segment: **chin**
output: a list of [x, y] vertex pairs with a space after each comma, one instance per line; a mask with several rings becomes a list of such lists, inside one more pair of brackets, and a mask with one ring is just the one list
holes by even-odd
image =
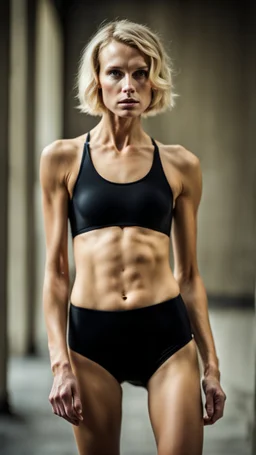
[[138, 113], [126, 111], [126, 112], [121, 113], [117, 114], [119, 117], [124, 118], [135, 118], [140, 116], [141, 114], [142, 113]]
[[123, 109], [125, 110], [120, 110], [116, 111], [116, 115], [117, 115], [122, 118], [134, 118], [139, 117], [145, 112], [140, 109]]

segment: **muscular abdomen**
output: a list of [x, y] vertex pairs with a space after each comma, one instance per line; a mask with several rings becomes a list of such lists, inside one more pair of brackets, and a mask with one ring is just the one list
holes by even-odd
[[129, 227], [110, 227], [89, 232], [74, 238], [74, 255], [76, 266], [76, 276], [71, 296], [71, 301], [74, 305], [105, 310], [113, 310], [133, 308], [154, 304], [175, 296], [179, 293], [179, 287], [173, 276], [170, 266], [169, 257], [169, 239], [166, 235], [145, 228]]

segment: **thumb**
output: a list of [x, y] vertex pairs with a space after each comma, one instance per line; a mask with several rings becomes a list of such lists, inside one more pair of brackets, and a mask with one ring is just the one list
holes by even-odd
[[78, 414], [81, 414], [82, 412], [82, 405], [78, 391], [76, 387], [73, 387], [73, 406], [75, 410]]

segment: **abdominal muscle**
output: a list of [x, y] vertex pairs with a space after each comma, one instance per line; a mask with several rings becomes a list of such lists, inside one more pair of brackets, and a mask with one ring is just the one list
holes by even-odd
[[171, 271], [169, 255], [170, 240], [167, 235], [149, 229], [137, 227], [120, 227], [114, 226], [98, 229], [76, 236], [73, 243], [76, 274], [70, 298], [72, 304], [81, 307], [102, 310], [124, 310], [153, 305], [177, 296], [180, 288]]

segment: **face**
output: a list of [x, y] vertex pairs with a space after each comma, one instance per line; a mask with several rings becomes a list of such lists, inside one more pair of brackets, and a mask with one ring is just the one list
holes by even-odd
[[131, 47], [119, 42], [113, 41], [100, 51], [99, 62], [100, 62], [99, 83], [102, 92], [102, 96], [103, 102], [107, 109], [120, 117], [134, 117], [142, 114], [150, 104], [152, 95], [151, 84], [148, 77], [149, 71], [149, 65], [146, 57], [135, 48]]

